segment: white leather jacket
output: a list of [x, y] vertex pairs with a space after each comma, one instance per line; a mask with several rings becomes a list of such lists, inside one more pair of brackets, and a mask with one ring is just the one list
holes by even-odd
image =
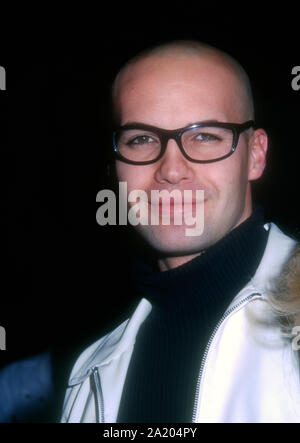
[[[294, 246], [295, 242], [280, 231], [275, 224], [265, 224], [265, 229], [270, 230], [267, 245], [261, 262], [253, 278], [234, 298], [211, 336], [203, 357], [196, 388], [196, 394], [192, 422], [300, 422], [300, 376], [297, 353], [293, 350], [290, 339], [284, 338], [267, 301], [267, 291], [272, 280], [279, 272]], [[116, 422], [121, 396], [128, 367], [139, 328], [152, 309], [150, 304], [146, 299], [142, 299], [131, 317], [84, 351], [77, 360], [71, 373], [63, 407], [62, 422], [101, 422], [112, 423]]]

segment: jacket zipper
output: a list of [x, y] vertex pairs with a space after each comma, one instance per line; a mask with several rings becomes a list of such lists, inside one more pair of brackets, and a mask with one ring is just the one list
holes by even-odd
[[199, 406], [199, 395], [201, 382], [204, 369], [206, 362], [207, 356], [212, 342], [217, 332], [221, 325], [228, 316], [244, 303], [252, 298], [256, 295], [262, 295], [258, 293], [253, 293], [245, 298], [235, 305], [226, 311], [221, 318], [214, 329], [212, 335], [211, 335], [204, 352], [202, 359], [198, 377], [196, 387], [195, 401], [193, 411], [192, 418], [192, 422], [196, 422], [198, 406]]
[[92, 376], [94, 387], [95, 394], [96, 410], [96, 423], [104, 423], [104, 402], [102, 389], [100, 381], [100, 377], [98, 369], [98, 367], [93, 367], [92, 372]]

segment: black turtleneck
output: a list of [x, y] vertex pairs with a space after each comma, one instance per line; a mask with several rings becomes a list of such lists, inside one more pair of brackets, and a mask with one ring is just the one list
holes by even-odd
[[144, 263], [135, 264], [134, 271], [136, 283], [142, 295], [152, 303], [152, 311], [140, 328], [128, 370], [122, 395], [117, 422], [163, 422], [167, 423], [182, 422], [191, 422], [197, 381], [202, 356], [212, 331], [232, 300], [254, 274], [262, 257], [267, 241], [268, 233], [263, 227], [264, 221], [262, 208], [257, 206], [250, 217], [202, 254], [183, 265], [167, 271], [159, 272], [149, 265]]

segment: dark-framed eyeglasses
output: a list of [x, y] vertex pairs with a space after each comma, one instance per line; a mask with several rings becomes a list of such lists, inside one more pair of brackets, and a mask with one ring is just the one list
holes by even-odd
[[254, 121], [250, 120], [243, 123], [224, 123], [213, 121], [206, 121], [192, 124], [183, 128], [171, 130], [164, 129], [153, 126], [140, 123], [127, 124], [119, 127], [113, 134], [113, 150], [116, 158], [127, 163], [138, 165], [145, 165], [153, 163], [161, 159], [166, 150], [168, 142], [171, 138], [175, 140], [183, 156], [188, 160], [195, 163], [210, 163], [222, 160], [228, 157], [234, 153], [238, 144], [240, 133], [254, 126]]

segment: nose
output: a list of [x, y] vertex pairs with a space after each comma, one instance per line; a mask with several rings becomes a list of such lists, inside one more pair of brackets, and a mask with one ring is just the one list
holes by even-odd
[[159, 162], [156, 172], [156, 180], [160, 183], [164, 183], [177, 184], [183, 181], [187, 181], [191, 180], [193, 171], [192, 172], [191, 164], [183, 155], [177, 143], [174, 139], [170, 139], [168, 142], [165, 153]]

